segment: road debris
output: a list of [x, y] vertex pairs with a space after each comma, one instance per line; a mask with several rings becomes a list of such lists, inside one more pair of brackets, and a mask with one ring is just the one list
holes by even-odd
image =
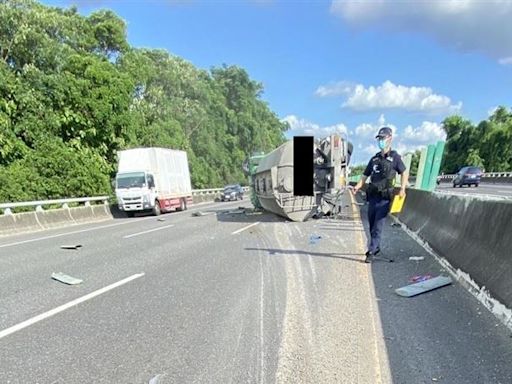
[[192, 216], [195, 217], [199, 217], [213, 214], [213, 212], [206, 212], [199, 211], [192, 213]]
[[232, 210], [221, 212], [224, 214], [229, 214], [233, 215], [234, 214], [236, 215], [241, 214], [245, 214], [245, 209], [238, 209], [236, 210]]
[[412, 276], [409, 280], [409, 282], [414, 283], [415, 283], [428, 280], [432, 278], [432, 276], [428, 274], [424, 275], [418, 275]]
[[399, 223], [395, 223], [397, 222], [393, 223], [390, 225], [393, 227], [401, 227], [403, 226]]
[[74, 245], [61, 245], [60, 247], [61, 249], [76, 250], [80, 249], [82, 246], [81, 244], [78, 244]]
[[409, 260], [412, 261], [420, 261], [424, 260], [424, 257], [422, 256], [413, 256], [409, 257]]
[[450, 277], [442, 276], [437, 276], [437, 277], [426, 280], [402, 287], [395, 290], [396, 294], [400, 296], [407, 297], [412, 297], [444, 286], [450, 285], [452, 283], [452, 279]]
[[160, 378], [164, 375], [157, 374], [159, 375], [157, 375], [151, 379], [150, 380], [148, 384], [159, 384], [160, 382]]
[[75, 285], [79, 284], [83, 282], [83, 280], [69, 276], [60, 272], [58, 273], [52, 273], [51, 278], [53, 279], [69, 285]]
[[309, 244], [313, 244], [313, 245], [317, 243], [321, 238], [322, 240], [322, 236], [313, 234], [314, 235], [311, 235], [309, 240]]
[[166, 219], [164, 218], [158, 218], [157, 221], [162, 222], [166, 221]]

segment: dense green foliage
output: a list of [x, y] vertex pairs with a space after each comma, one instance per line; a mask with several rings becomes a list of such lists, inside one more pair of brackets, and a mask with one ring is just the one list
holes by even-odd
[[473, 165], [483, 167], [486, 172], [512, 171], [512, 111], [504, 107], [499, 107], [494, 112], [487, 120], [483, 120], [476, 126], [469, 121], [459, 116], [451, 116], [444, 120], [443, 126], [447, 134], [447, 138], [442, 169], [444, 173], [454, 173], [464, 166], [469, 165]]
[[205, 71], [163, 50], [137, 49], [129, 46], [126, 39], [126, 24], [111, 11], [98, 11], [86, 17], [79, 14], [75, 8], [65, 9], [47, 7], [31, 0], [0, 0], [0, 181], [0, 201], [14, 201], [103, 194], [111, 192], [110, 180], [115, 172], [116, 150], [142, 146], [157, 146], [186, 150], [189, 157], [193, 187], [198, 188], [214, 187], [243, 180], [241, 166], [244, 159], [255, 150], [269, 151], [282, 143], [287, 125], [282, 123], [261, 98], [262, 86], [251, 79], [244, 69], [234, 66], [224, 66]]

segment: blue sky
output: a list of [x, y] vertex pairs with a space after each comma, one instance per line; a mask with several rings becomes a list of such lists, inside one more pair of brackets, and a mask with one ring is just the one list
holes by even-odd
[[395, 130], [395, 147], [403, 153], [444, 138], [440, 123], [448, 115], [457, 113], [476, 122], [486, 118], [490, 110], [498, 105], [512, 106], [512, 2], [459, 0], [394, 2], [383, 0], [365, 1], [286, 1], [270, 0], [224, 1], [191, 1], [47, 0], [45, 4], [61, 6], [77, 5], [84, 15], [100, 8], [111, 8], [128, 23], [128, 42], [137, 47], [163, 48], [205, 69], [225, 63], [244, 67], [252, 78], [263, 83], [265, 88], [264, 98], [281, 119], [288, 121], [293, 128], [287, 135], [312, 134], [324, 136], [333, 131], [342, 132], [355, 144], [354, 163], [364, 162], [376, 149], [374, 135], [381, 124], [391, 125]]

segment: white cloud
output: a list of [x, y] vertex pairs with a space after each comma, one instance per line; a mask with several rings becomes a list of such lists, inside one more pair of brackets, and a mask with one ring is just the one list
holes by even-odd
[[363, 123], [359, 125], [354, 129], [356, 135], [350, 135], [348, 138], [354, 145], [355, 150], [353, 154], [353, 164], [366, 163], [370, 157], [379, 151], [375, 137], [378, 129], [384, 125], [390, 127], [393, 131], [393, 141], [392, 148], [402, 155], [422, 148], [429, 144], [433, 144], [440, 140], [444, 140], [446, 136], [441, 125], [435, 122], [428, 121], [424, 121], [417, 126], [408, 125], [404, 128], [396, 126], [387, 122], [384, 115], [381, 115], [376, 123]]
[[333, 0], [331, 7], [331, 12], [340, 17], [349, 24], [356, 27], [382, 28], [397, 31], [403, 30], [421, 33], [432, 36], [441, 43], [464, 52], [481, 52], [497, 60], [504, 60], [508, 65], [512, 52], [512, 1], [502, 0], [440, 0], [418, 1], [404, 1], [399, 4], [395, 1], [381, 0], [371, 1]]
[[331, 134], [336, 133], [346, 135], [348, 131], [347, 127], [341, 123], [333, 125], [327, 126], [321, 126], [317, 124], [302, 118], [300, 118], [294, 115], [289, 115], [285, 117], [280, 121], [286, 122], [290, 125], [290, 129], [287, 133], [287, 136], [291, 137], [294, 136], [307, 135], [319, 137], [326, 137]]
[[434, 122], [425, 121], [418, 127], [413, 127], [410, 125], [405, 128], [403, 137], [407, 140], [417, 143], [424, 143], [437, 141], [446, 139], [446, 134], [441, 125]]
[[352, 84], [344, 82], [321, 86], [316, 90], [315, 94], [323, 97], [344, 95], [347, 97], [342, 106], [357, 111], [364, 111], [390, 109], [401, 109], [412, 112], [437, 113], [441, 114], [458, 112], [461, 109], [462, 103], [453, 104], [450, 98], [444, 95], [435, 94], [431, 88], [427, 87], [422, 87], [397, 85], [389, 80], [380, 85], [366, 87], [361, 84]]
[[512, 65], [512, 56], [510, 57], [501, 58], [499, 61], [499, 64], [504, 65]]
[[321, 97], [328, 97], [344, 95], [351, 92], [355, 84], [345, 81], [340, 81], [342, 82], [337, 82], [319, 86], [315, 92], [315, 95]]
[[365, 139], [374, 139], [377, 134], [379, 129], [384, 125], [392, 129], [394, 137], [397, 137], [398, 135], [397, 129], [395, 125], [391, 124], [386, 124], [385, 115], [381, 114], [378, 120], [378, 124], [368, 123], [363, 123], [359, 125], [355, 128], [355, 135], [360, 138]]

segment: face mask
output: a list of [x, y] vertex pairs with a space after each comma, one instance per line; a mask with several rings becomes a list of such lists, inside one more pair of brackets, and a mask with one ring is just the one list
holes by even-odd
[[381, 139], [379, 140], [378, 141], [378, 145], [381, 150], [385, 149], [387, 146], [387, 140]]

